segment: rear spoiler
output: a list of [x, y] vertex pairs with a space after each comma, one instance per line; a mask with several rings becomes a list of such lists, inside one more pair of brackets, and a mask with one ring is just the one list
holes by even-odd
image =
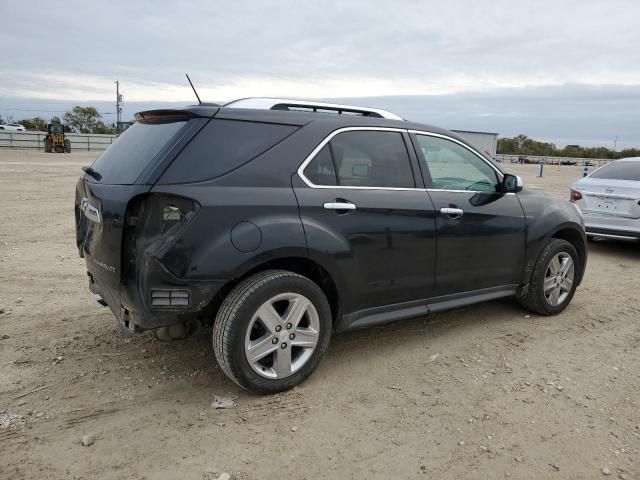
[[142, 123], [151, 124], [170, 123], [183, 121], [187, 121], [193, 118], [209, 118], [215, 115], [219, 109], [219, 105], [211, 103], [187, 107], [183, 109], [158, 109], [139, 112], [134, 115], [135, 121]]

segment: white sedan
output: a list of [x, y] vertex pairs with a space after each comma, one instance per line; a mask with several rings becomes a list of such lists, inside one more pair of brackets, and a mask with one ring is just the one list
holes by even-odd
[[0, 130], [11, 131], [25, 131], [25, 127], [23, 125], [15, 123], [11, 123], [7, 124], [0, 124]]
[[587, 236], [630, 238], [640, 238], [640, 157], [632, 157], [611, 162], [571, 185], [571, 201], [580, 207], [583, 214]]

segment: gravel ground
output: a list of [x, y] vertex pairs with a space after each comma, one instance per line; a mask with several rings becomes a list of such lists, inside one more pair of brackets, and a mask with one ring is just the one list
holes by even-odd
[[[96, 156], [92, 153], [52, 154], [1, 150], [0, 157], [0, 479], [123, 479], [216, 479], [226, 471], [235, 479], [488, 478], [640, 478], [640, 246], [636, 243], [605, 241], [591, 242], [588, 274], [565, 313], [549, 318], [527, 314], [511, 301], [496, 301], [382, 327], [334, 336], [326, 359], [308, 382], [289, 392], [273, 396], [255, 396], [242, 391], [224, 377], [212, 354], [209, 329], [181, 342], [159, 343], [149, 334], [128, 338], [118, 335], [113, 317], [89, 294], [83, 262], [76, 254], [73, 227], [73, 191], [81, 167]], [[508, 170], [523, 176], [528, 188], [541, 188], [567, 198], [567, 185], [581, 175], [581, 167], [546, 167], [544, 179], [536, 178], [537, 165], [507, 165]], [[237, 397], [232, 408], [215, 409], [211, 403], [229, 396]]]

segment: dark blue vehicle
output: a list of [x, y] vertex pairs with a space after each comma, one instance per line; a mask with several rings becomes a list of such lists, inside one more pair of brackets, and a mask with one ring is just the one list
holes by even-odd
[[271, 99], [244, 99], [224, 106], [202, 105], [176, 110], [155, 110], [136, 114], [136, 121], [79, 179], [76, 190], [77, 247], [86, 261], [91, 289], [129, 332], [154, 329], [159, 339], [180, 338], [200, 323], [213, 323], [213, 346], [217, 360], [228, 376], [244, 388], [261, 393], [277, 392], [300, 384], [315, 370], [328, 346], [332, 332], [371, 326], [507, 296], [516, 296], [527, 309], [543, 315], [558, 314], [568, 305], [585, 271], [587, 248], [581, 213], [571, 204], [540, 192], [524, 190], [520, 178], [506, 173], [475, 148], [450, 131], [405, 121], [388, 112], [357, 107]]

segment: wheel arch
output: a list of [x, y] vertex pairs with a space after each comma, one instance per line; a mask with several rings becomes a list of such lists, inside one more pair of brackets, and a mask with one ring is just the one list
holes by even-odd
[[277, 269], [290, 271], [308, 278], [319, 286], [325, 295], [331, 309], [333, 325], [335, 325], [342, 313], [341, 304], [338, 285], [330, 273], [318, 263], [306, 257], [298, 256], [287, 256], [285, 257], [273, 258], [254, 266], [240, 275], [226, 283], [215, 296], [207, 309], [210, 313], [209, 317], [212, 318], [224, 300], [234, 287], [247, 278], [258, 273], [266, 270]]

